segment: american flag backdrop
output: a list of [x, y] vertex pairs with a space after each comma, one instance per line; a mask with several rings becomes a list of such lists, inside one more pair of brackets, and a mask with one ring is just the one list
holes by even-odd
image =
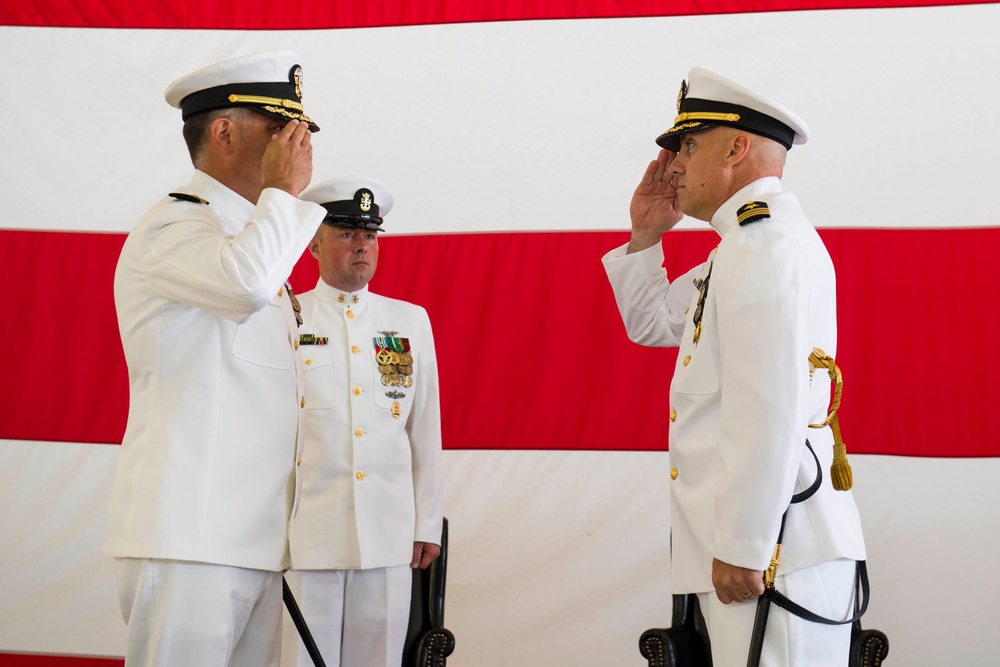
[[[175, 78], [211, 63], [257, 51], [291, 48], [302, 56], [305, 108], [323, 129], [314, 138], [314, 182], [342, 175], [369, 175], [388, 183], [395, 196], [373, 291], [422, 304], [431, 315], [440, 363], [446, 475], [445, 513], [451, 525], [446, 622], [458, 640], [451, 662], [459, 667], [643, 665], [636, 643], [642, 630], [670, 624], [667, 399], [675, 351], [644, 349], [628, 342], [599, 260], [627, 238], [630, 193], [657, 149], [652, 140], [672, 123], [678, 86], [692, 65], [704, 66], [786, 104], [810, 124], [814, 139], [791, 151], [784, 181], [819, 229], [838, 268], [839, 352], [845, 383], [842, 421], [868, 544], [873, 598], [865, 623], [889, 634], [892, 665], [998, 664], [1000, 597], [991, 576], [1000, 557], [1000, 296], [1000, 205], [997, 200], [1000, 88], [1000, 4], [893, 0], [597, 0], [401, 2], [127, 2], [123, 0], [0, 0], [0, 276], [8, 291], [0, 323], [0, 665], [79, 667], [120, 664], [125, 640], [110, 560], [100, 554], [110, 487], [128, 408], [127, 378], [114, 311], [111, 279], [125, 235], [154, 202], [190, 177], [179, 112], [163, 102], [162, 91]], [[665, 243], [667, 270], [675, 275], [703, 259], [718, 240], [704, 223], [686, 219]], [[319, 273], [306, 256], [290, 278], [297, 291], [311, 289]]]

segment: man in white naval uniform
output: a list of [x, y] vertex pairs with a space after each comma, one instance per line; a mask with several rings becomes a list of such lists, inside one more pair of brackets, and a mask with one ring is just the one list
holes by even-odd
[[298, 348], [297, 306], [285, 281], [326, 213], [319, 205], [297, 199], [312, 175], [311, 132], [319, 130], [301, 108], [301, 62], [293, 51], [249, 55], [214, 65], [172, 82], [165, 94], [168, 103], [182, 110], [184, 134], [196, 170], [189, 184], [159, 201], [139, 222], [124, 243], [114, 281], [116, 309], [130, 379], [130, 411], [111, 499], [105, 553], [115, 558], [120, 603], [127, 630], [126, 666], [276, 666], [280, 657], [282, 587], [281, 571], [289, 566], [288, 534], [296, 497], [296, 460], [300, 453], [305, 379]]
[[[834, 268], [825, 247], [793, 195], [782, 192], [780, 181], [788, 149], [809, 139], [808, 127], [788, 109], [706, 70], [695, 68], [682, 85], [675, 124], [656, 141], [664, 149], [648, 167], [631, 201], [632, 236], [628, 244], [607, 254], [603, 261], [630, 338], [643, 345], [680, 347], [670, 391], [671, 576], [673, 593], [697, 593], [710, 632], [714, 667], [746, 666], [757, 598], [765, 591], [762, 576], [774, 551], [783, 512], [788, 511], [775, 587], [796, 602], [827, 618], [848, 619], [853, 611], [856, 561], [866, 558], [859, 517], [851, 492], [835, 491], [827, 480], [813, 497], [789, 508], [791, 497], [814, 482], [818, 467], [805, 445], [807, 436], [826, 471], [832, 461], [831, 429], [809, 430], [808, 425], [825, 421], [831, 386], [823, 370], [812, 380], [808, 358], [814, 346], [836, 356], [836, 301]], [[847, 666], [851, 627], [813, 624], [772, 605], [760, 664], [771, 666]], [[662, 267], [667, 234], [685, 214], [709, 222], [722, 239], [705, 263], [671, 281]]]
[[[438, 372], [430, 321], [423, 307], [371, 293], [367, 287], [378, 265], [378, 234], [394, 200], [384, 184], [368, 178], [340, 178], [312, 187], [301, 197], [322, 204], [328, 213], [309, 248], [318, 263], [321, 276], [315, 289], [300, 296], [304, 324], [300, 341], [307, 373], [306, 459], [300, 470], [303, 486], [294, 532], [296, 571], [287, 577], [327, 666], [352, 667], [399, 666], [408, 623], [412, 568], [425, 568], [439, 555], [442, 530], [442, 470]], [[303, 644], [294, 640], [294, 629], [286, 619], [282, 665], [312, 666]]]

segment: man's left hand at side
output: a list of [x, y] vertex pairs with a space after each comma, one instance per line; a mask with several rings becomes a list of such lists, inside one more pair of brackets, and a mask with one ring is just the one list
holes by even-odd
[[417, 568], [426, 569], [431, 563], [435, 559], [439, 556], [441, 551], [439, 546], [433, 543], [421, 542], [415, 542], [413, 549], [413, 557], [411, 561], [411, 568], [415, 569]]
[[713, 559], [712, 572], [712, 577], [717, 596], [723, 604], [729, 604], [733, 602], [746, 602], [755, 599], [764, 593], [763, 571], [744, 568], [726, 563], [717, 559]]

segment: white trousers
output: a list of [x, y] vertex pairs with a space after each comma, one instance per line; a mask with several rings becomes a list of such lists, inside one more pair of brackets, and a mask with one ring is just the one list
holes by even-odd
[[[413, 570], [407, 565], [361, 570], [290, 571], [286, 576], [308, 626], [327, 667], [400, 667], [409, 618]], [[289, 616], [285, 614], [281, 667], [312, 667], [312, 662]]]
[[[848, 667], [851, 625], [832, 626], [806, 621], [772, 604], [769, 612], [760, 667]], [[856, 564], [854, 560], [840, 559], [776, 577], [775, 588], [788, 598], [820, 616], [840, 620], [853, 617]], [[713, 667], [746, 667], [751, 635], [757, 607], [756, 598], [744, 603], [721, 604], [715, 592], [698, 594], [698, 598], [711, 637]]]
[[176, 667], [184, 665], [203, 667], [277, 667], [280, 658], [282, 590], [280, 573], [204, 563], [151, 559], [115, 558], [115, 566], [122, 616], [127, 626], [125, 667]]

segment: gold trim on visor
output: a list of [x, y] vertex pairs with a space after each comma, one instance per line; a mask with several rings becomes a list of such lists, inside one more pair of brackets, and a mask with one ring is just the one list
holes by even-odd
[[735, 113], [699, 112], [686, 112], [678, 115], [674, 121], [675, 125], [683, 122], [689, 120], [718, 121], [727, 122], [736, 122], [740, 120], [740, 115]]
[[302, 104], [293, 100], [262, 96], [243, 95], [231, 94], [227, 99], [232, 103], [244, 103], [266, 105], [275, 105], [296, 110], [302, 112], [304, 109]]
[[669, 134], [677, 132], [682, 130], [686, 130], [704, 125], [700, 122], [691, 122], [689, 123], [685, 123], [681, 125], [676, 125], [666, 130], [663, 134]]
[[270, 106], [263, 106], [262, 109], [285, 116], [291, 119], [303, 121], [307, 123], [314, 123], [314, 121], [304, 113], [296, 113], [283, 108]]

